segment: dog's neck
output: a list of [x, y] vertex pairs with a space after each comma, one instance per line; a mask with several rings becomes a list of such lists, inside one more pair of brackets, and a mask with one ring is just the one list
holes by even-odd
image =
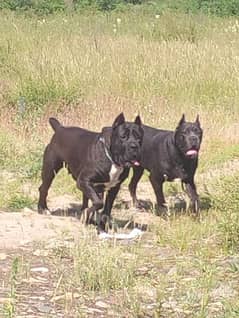
[[102, 142], [104, 149], [106, 157], [109, 159], [112, 164], [119, 166], [118, 164], [113, 161], [115, 160], [113, 160], [111, 155], [108, 149], [107, 149], [104, 137], [101, 136], [99, 139], [101, 143]]

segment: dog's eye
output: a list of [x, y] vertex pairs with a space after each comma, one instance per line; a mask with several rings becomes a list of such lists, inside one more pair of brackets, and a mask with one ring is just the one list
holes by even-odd
[[125, 134], [120, 137], [124, 140], [125, 140], [129, 137], [127, 136], [129, 135]]

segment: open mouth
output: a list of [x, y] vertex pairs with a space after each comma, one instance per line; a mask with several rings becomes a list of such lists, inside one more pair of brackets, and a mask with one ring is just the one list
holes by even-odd
[[190, 157], [194, 156], [194, 157], [198, 155], [198, 150], [194, 149], [191, 149], [186, 152], [186, 156], [190, 156]]
[[136, 167], [140, 166], [140, 162], [136, 160], [129, 160], [131, 161], [127, 161], [125, 165], [128, 167], [131, 167], [136, 166]]
[[139, 161], [135, 160], [131, 161], [131, 164], [134, 166], [140, 166], [140, 165]]

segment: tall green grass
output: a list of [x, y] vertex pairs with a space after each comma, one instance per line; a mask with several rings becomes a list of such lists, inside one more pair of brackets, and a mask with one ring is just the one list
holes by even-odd
[[215, 207], [218, 211], [219, 215], [219, 220], [218, 225], [220, 230], [221, 236], [221, 240], [224, 246], [228, 251], [237, 252], [239, 251], [239, 207], [238, 184], [239, 175], [237, 172], [234, 176], [225, 178], [218, 182], [217, 187], [218, 191], [214, 198], [214, 203]]
[[[83, 16], [82, 15], [54, 16], [42, 19], [36, 18], [28, 18], [9, 13], [1, 16], [0, 65], [3, 76], [1, 82], [2, 89], [1, 104], [20, 108], [19, 104], [24, 104], [24, 111], [41, 115], [49, 104], [57, 105], [61, 103], [66, 105], [94, 100], [98, 95], [126, 96], [128, 98], [135, 98], [139, 101], [142, 114], [150, 118], [150, 112], [156, 112], [161, 105], [151, 101], [157, 97], [168, 113], [172, 109], [178, 113], [182, 111], [213, 113], [215, 118], [222, 113], [234, 118], [238, 115], [238, 76], [239, 62], [237, 58], [239, 29], [233, 19], [228, 20], [171, 13], [166, 13], [160, 16], [144, 14], [135, 15], [131, 13], [120, 14]], [[166, 116], [165, 111], [160, 117]]]

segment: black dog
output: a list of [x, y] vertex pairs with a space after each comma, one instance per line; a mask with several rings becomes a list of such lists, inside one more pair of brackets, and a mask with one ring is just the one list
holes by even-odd
[[147, 169], [150, 173], [149, 178], [154, 190], [156, 196], [158, 207], [164, 207], [165, 203], [163, 192], [163, 181], [172, 181], [177, 178], [181, 179], [183, 185], [185, 185], [187, 194], [190, 198], [193, 210], [194, 213], [198, 214], [199, 210], [198, 197], [194, 181], [194, 177], [198, 164], [198, 155], [203, 133], [200, 124], [198, 115], [195, 122], [185, 122], [185, 116], [183, 115], [175, 131], [161, 130], [146, 126], [143, 125], [144, 134], [141, 155], [141, 167], [133, 167], [133, 176], [129, 185], [129, 190], [135, 206], [140, 206], [136, 196], [136, 190], [137, 184], [143, 173], [144, 169]]
[[[83, 201], [82, 210], [88, 207], [88, 200], [92, 200], [92, 207], [87, 210], [87, 223], [95, 213], [104, 207], [101, 227], [104, 228], [106, 218], [110, 216], [112, 206], [121, 184], [128, 177], [129, 168], [133, 165], [139, 165], [141, 147], [143, 136], [143, 130], [141, 126], [141, 118], [137, 116], [134, 123], [126, 122], [122, 112], [115, 120], [112, 126], [103, 128], [101, 133], [92, 132], [87, 130], [76, 127], [64, 127], [55, 119], [51, 117], [49, 121], [55, 133], [45, 150], [43, 159], [42, 178], [42, 184], [39, 189], [40, 195], [38, 205], [38, 212], [43, 214], [43, 211], [48, 209], [46, 201], [48, 190], [56, 174], [65, 164], [69, 172], [77, 182], [77, 186], [83, 193]], [[105, 205], [103, 203], [104, 190], [108, 190]]]

